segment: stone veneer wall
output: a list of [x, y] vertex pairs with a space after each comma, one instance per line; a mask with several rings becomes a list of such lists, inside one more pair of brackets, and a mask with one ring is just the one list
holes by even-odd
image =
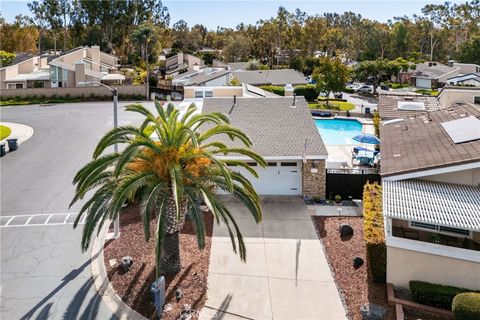
[[[326, 190], [326, 173], [325, 160], [308, 160], [303, 165], [302, 175], [303, 195], [314, 196], [319, 196], [323, 199], [325, 198]], [[317, 169], [317, 172], [311, 172], [313, 168]], [[316, 165], [313, 164], [316, 163]]]

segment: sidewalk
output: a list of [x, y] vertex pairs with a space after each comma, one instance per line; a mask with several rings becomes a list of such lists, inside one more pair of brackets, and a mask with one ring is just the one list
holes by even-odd
[[[6, 122], [0, 122], [0, 125], [3, 125], [8, 127], [11, 129], [11, 133], [7, 138], [3, 140], [0, 141], [1, 143], [6, 142], [6, 139], [14, 138], [18, 139], [18, 144], [21, 144], [33, 136], [34, 130], [32, 127], [25, 125], [16, 123]], [[8, 149], [8, 144], [6, 144], [6, 148]]]

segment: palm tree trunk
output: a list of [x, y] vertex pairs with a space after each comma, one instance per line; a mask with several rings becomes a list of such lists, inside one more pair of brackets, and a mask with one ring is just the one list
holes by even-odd
[[181, 266], [180, 256], [179, 239], [179, 231], [171, 234], [167, 233], [165, 236], [164, 243], [163, 253], [160, 259], [160, 269], [162, 274], [169, 275], [173, 275], [177, 274], [180, 270]]

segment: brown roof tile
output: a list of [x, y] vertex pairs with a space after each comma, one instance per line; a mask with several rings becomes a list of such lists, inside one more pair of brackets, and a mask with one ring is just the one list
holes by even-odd
[[380, 131], [382, 162], [381, 171], [382, 176], [388, 176], [460, 164], [480, 161], [480, 139], [462, 143], [455, 144], [442, 126], [442, 122], [458, 119], [473, 115], [480, 119], [480, 106], [469, 103], [462, 103], [449, 108], [417, 115], [399, 122], [384, 124], [380, 125]]

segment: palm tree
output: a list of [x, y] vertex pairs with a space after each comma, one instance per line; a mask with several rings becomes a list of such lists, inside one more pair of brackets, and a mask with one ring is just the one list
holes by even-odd
[[[241, 232], [230, 211], [217, 195], [219, 190], [229, 193], [239, 199], [249, 210], [257, 223], [261, 221], [262, 215], [259, 197], [252, 185], [242, 174], [231, 170], [228, 166], [241, 166], [257, 178], [257, 173], [243, 161], [235, 160], [225, 160], [216, 156], [239, 155], [255, 161], [261, 166], [266, 166], [264, 159], [249, 149], [252, 143], [244, 133], [230, 125], [227, 117], [221, 113], [197, 114], [197, 108], [192, 104], [182, 117], [171, 103], [165, 108], [155, 101], [156, 116], [140, 104], [129, 105], [126, 109], [140, 114], [146, 118], [139, 127], [131, 126], [119, 127], [108, 132], [99, 142], [93, 154], [93, 160], [84, 166], [76, 175], [73, 181], [76, 186], [76, 193], [71, 205], [81, 199], [89, 192], [94, 193], [80, 210], [74, 225], [75, 229], [82, 216], [87, 214], [81, 242], [82, 250], [87, 251], [95, 229], [100, 230], [105, 221], [116, 218], [124, 204], [132, 197], [139, 199], [145, 238], [147, 242], [150, 237], [150, 222], [156, 218], [155, 240], [156, 244], [157, 278], [160, 274], [176, 274], [180, 269], [179, 239], [178, 234], [182, 229], [188, 212], [193, 223], [199, 248], [203, 249], [205, 245], [205, 226], [202, 212], [199, 208], [199, 203], [204, 203], [213, 214], [218, 224], [221, 220], [228, 228], [234, 252], [237, 252], [236, 234], [238, 245], [238, 251], [242, 260], [246, 260], [246, 251]], [[233, 148], [214, 140], [217, 135], [226, 135], [232, 139], [240, 141], [244, 147]], [[105, 153], [107, 148], [117, 143], [126, 145], [121, 153]], [[151, 138], [153, 131], [158, 137], [158, 141]]]
[[149, 100], [149, 57], [148, 53], [149, 43], [156, 41], [156, 30], [154, 25], [150, 23], [143, 23], [134, 31], [132, 35], [135, 42], [136, 42], [140, 45], [142, 54], [144, 58], [146, 66], [146, 99]]

